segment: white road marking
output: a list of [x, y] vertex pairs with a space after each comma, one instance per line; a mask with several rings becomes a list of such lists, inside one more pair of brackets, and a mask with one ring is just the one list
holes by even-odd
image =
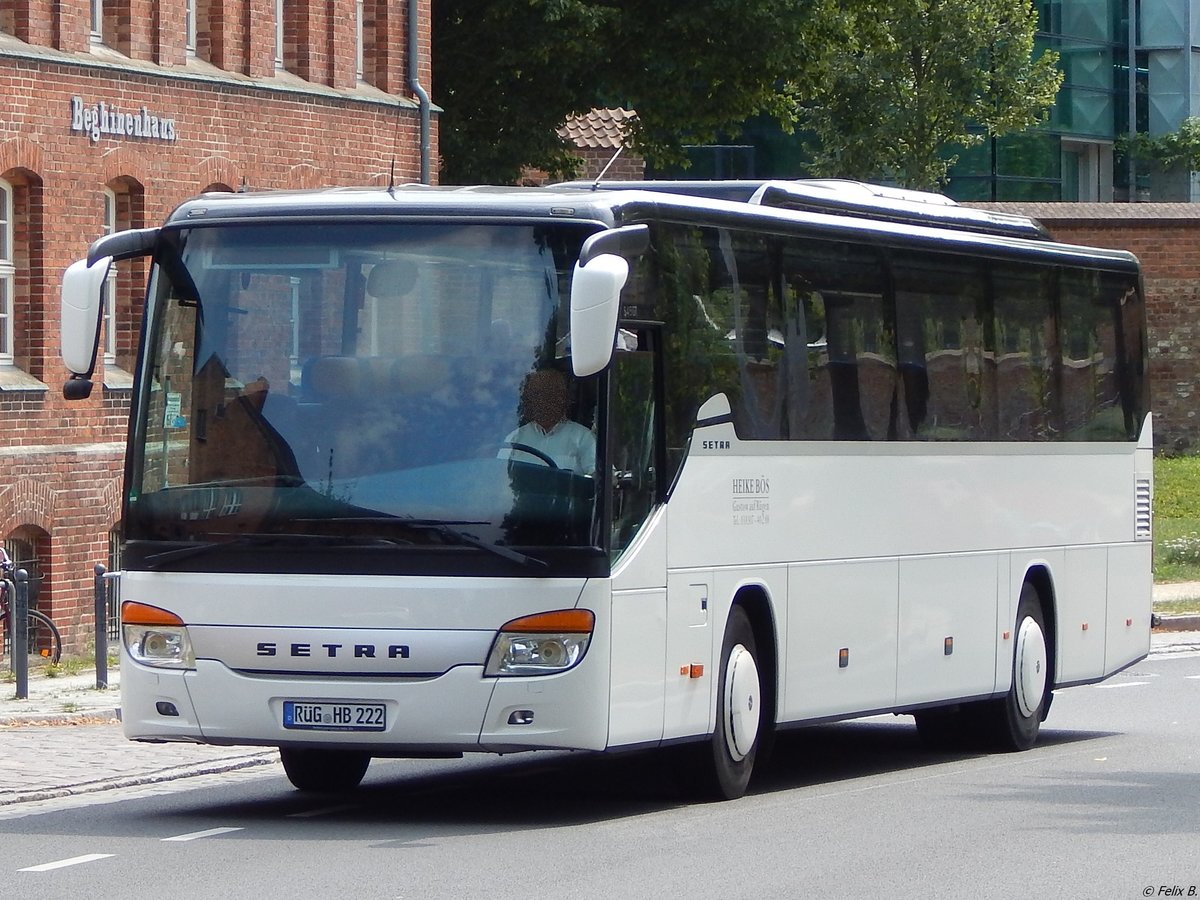
[[1147, 685], [1151, 682], [1140, 681], [1138, 682], [1130, 682], [1095, 685], [1099, 689], [1113, 689]]
[[44, 864], [23, 868], [17, 871], [28, 872], [45, 872], [104, 859], [114, 856], [114, 854], [88, 854], [85, 855]]
[[164, 842], [185, 842], [245, 830], [240, 827], [219, 827], [211, 829], [160, 839]]

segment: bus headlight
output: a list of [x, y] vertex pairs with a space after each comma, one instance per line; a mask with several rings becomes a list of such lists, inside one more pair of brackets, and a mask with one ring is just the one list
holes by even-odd
[[128, 601], [122, 604], [122, 635], [126, 652], [133, 661], [152, 667], [178, 669], [195, 669], [195, 658], [187, 628], [181, 619], [173, 613], [145, 604]]
[[592, 611], [576, 609], [537, 614], [510, 621], [501, 628], [494, 643], [485, 668], [485, 676], [543, 675], [563, 672], [577, 665], [584, 656], [590, 643], [595, 620]]

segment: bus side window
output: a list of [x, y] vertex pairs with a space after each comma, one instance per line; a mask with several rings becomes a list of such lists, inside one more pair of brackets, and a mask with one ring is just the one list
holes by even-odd
[[[612, 398], [611, 432], [608, 452], [612, 475], [613, 509], [611, 536], [611, 550], [615, 558], [629, 545], [641, 524], [645, 522], [657, 495], [655, 451], [656, 422], [653, 352], [638, 351], [634, 352], [618, 351], [614, 356]], [[639, 346], [647, 346], [646, 341], [639, 341]]]
[[995, 434], [997, 410], [997, 357], [990, 345], [989, 300], [984, 273], [977, 264], [947, 255], [905, 253], [893, 256], [898, 356], [904, 412], [898, 416], [898, 437], [919, 440], [988, 440]]
[[1010, 266], [995, 266], [990, 274], [995, 314], [995, 335], [997, 363], [998, 415], [998, 440], [1058, 440], [1063, 436], [1061, 393], [1061, 361], [1057, 351], [1058, 337], [1054, 322], [1048, 271]]
[[785, 242], [781, 253], [783, 307], [788, 363], [786, 437], [795, 440], [882, 440], [892, 435], [891, 420], [897, 380], [895, 345], [890, 310], [885, 308], [881, 262], [873, 248], [804, 239]]

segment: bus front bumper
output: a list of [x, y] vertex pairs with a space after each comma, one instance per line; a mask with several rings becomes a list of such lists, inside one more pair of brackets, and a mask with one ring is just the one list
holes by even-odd
[[[469, 752], [511, 752], [530, 749], [604, 749], [607, 741], [607, 685], [601, 676], [603, 667], [584, 662], [570, 671], [550, 676], [511, 678], [484, 678], [480, 666], [458, 666], [439, 676], [419, 679], [309, 678], [242, 674], [212, 660], [199, 660], [194, 671], [151, 670], [126, 658], [122, 660], [121, 699], [124, 734], [130, 739], [144, 741], [189, 741], [225, 745], [337, 747], [363, 749], [381, 756]], [[356, 727], [302, 728], [285, 726], [285, 706], [288, 702], [359, 709], [380, 703], [384, 711], [383, 727], [376, 730], [360, 730]]]

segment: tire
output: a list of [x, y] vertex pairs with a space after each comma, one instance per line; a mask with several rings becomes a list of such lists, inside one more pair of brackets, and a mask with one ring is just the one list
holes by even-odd
[[1022, 589], [1018, 605], [1015, 628], [1011, 687], [1004, 698], [982, 703], [974, 710], [981, 737], [994, 749], [1017, 751], [1029, 749], [1036, 741], [1048, 706], [1050, 681], [1049, 654], [1045, 636], [1044, 614], [1037, 589], [1027, 582]]
[[287, 776], [293, 786], [302, 791], [318, 793], [333, 793], [351, 790], [359, 785], [367, 770], [371, 758], [368, 753], [358, 751], [286, 748], [280, 748], [280, 757]]
[[748, 616], [742, 607], [734, 606], [731, 611], [722, 645], [718, 674], [716, 724], [709, 743], [700, 749], [699, 787], [701, 795], [708, 799], [736, 799], [745, 794], [752, 773], [764, 727], [764, 713], [755, 639]]
[[[28, 654], [31, 664], [56, 664], [61, 660], [62, 650], [61, 634], [51, 620], [41, 612], [30, 610], [28, 614]], [[9, 613], [0, 614], [0, 628], [5, 634], [5, 644], [11, 654], [12, 633]]]

